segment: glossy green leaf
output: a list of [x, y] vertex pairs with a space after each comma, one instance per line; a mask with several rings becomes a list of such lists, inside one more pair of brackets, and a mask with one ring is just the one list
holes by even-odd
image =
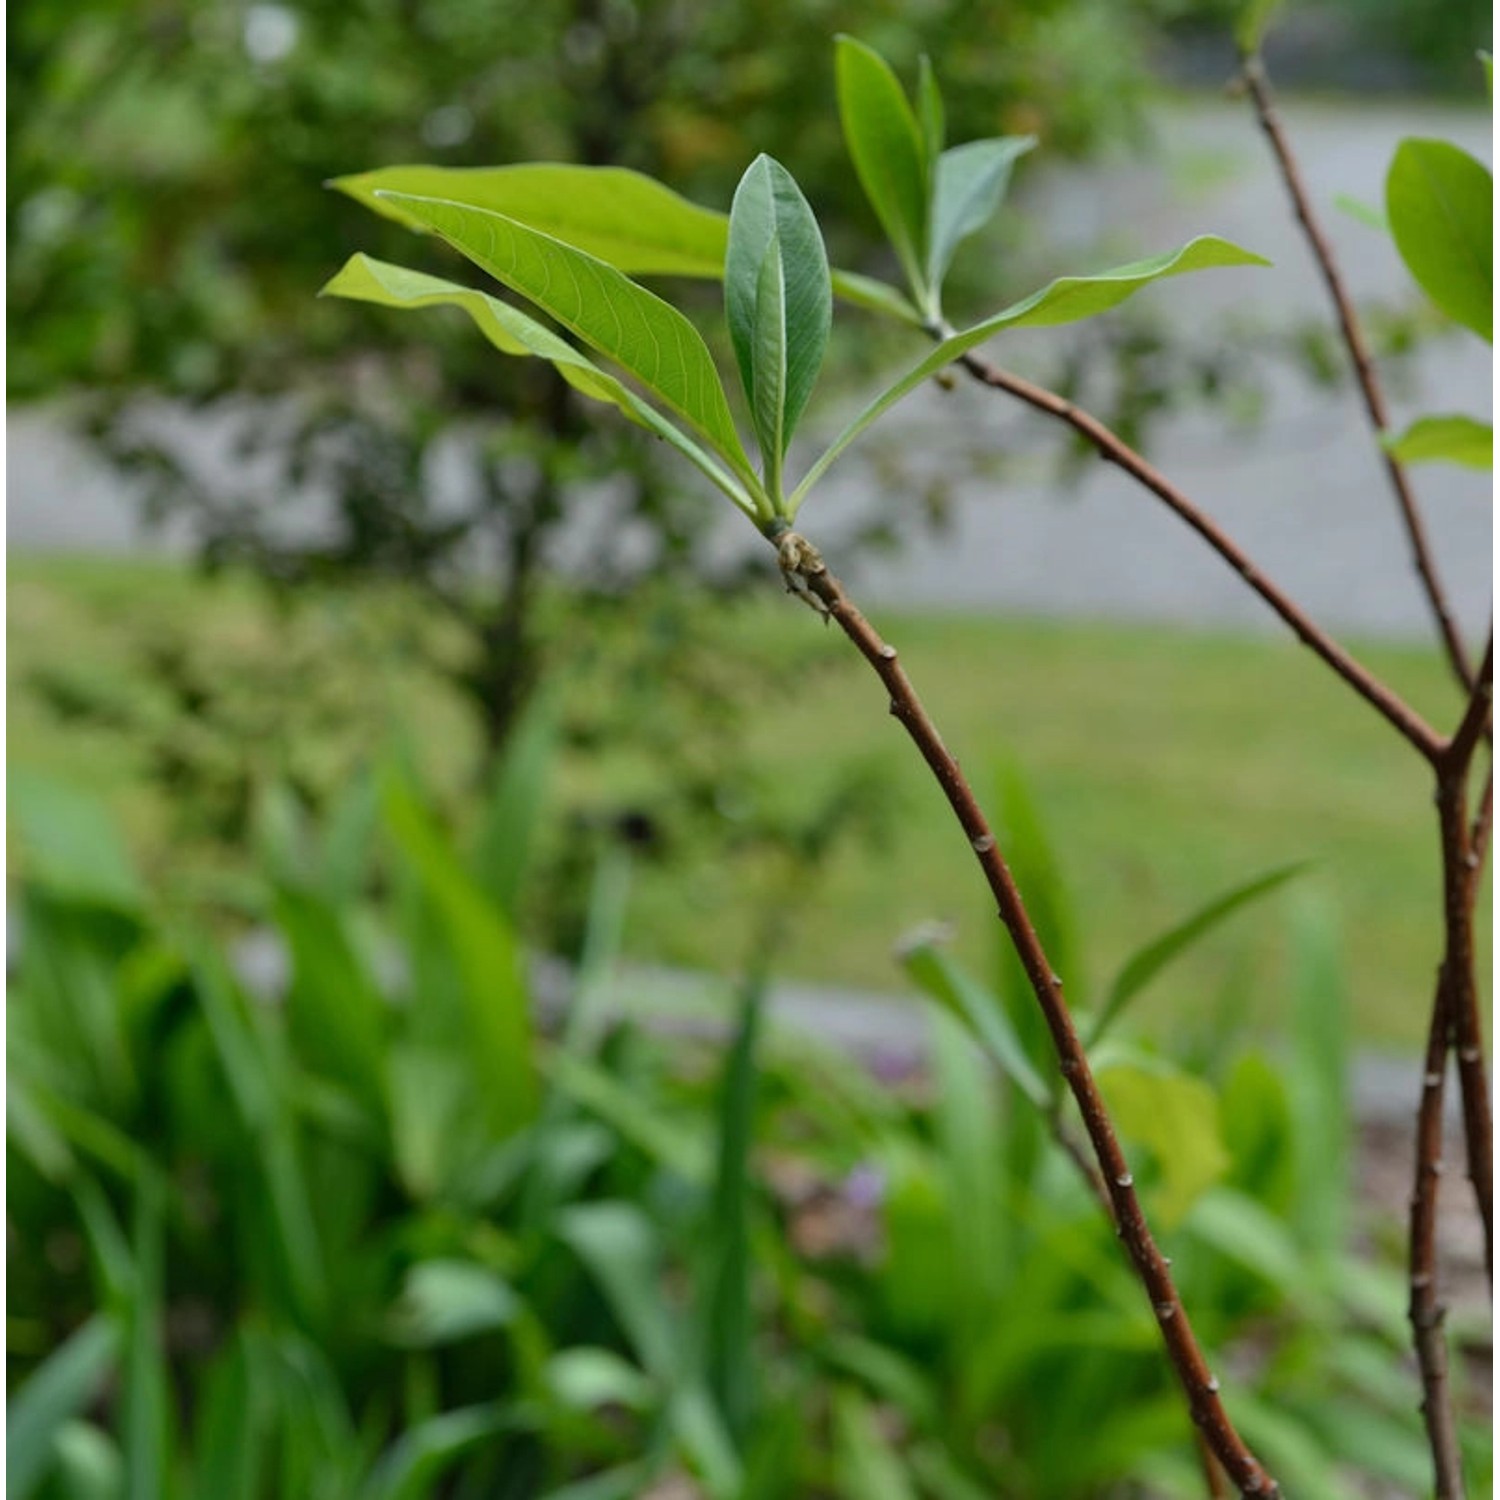
[[398, 203], [489, 274], [530, 301], [601, 354], [615, 361], [690, 425], [739, 473], [754, 476], [738, 437], [716, 369], [701, 336], [682, 314], [609, 264], [503, 215], [441, 200], [383, 193], [385, 200]]
[[406, 164], [339, 178], [329, 184], [384, 216], [410, 227], [427, 228], [426, 220], [408, 210], [403, 197], [436, 199], [497, 213], [538, 230], [630, 274], [679, 275], [717, 279], [723, 274], [727, 228], [725, 215], [699, 206], [648, 176], [623, 168], [554, 163], [528, 163], [475, 169]]
[[839, 109], [846, 145], [864, 191], [919, 298], [925, 290], [924, 271], [928, 213], [928, 176], [921, 130], [897, 77], [879, 54], [853, 38], [840, 35], [836, 45], [836, 74]]
[[791, 498], [790, 512], [793, 516], [808, 492], [850, 445], [890, 407], [956, 359], [1006, 328], [1063, 324], [1104, 313], [1156, 281], [1193, 271], [1241, 265], [1269, 265], [1264, 258], [1215, 236], [1202, 236], [1173, 252], [1089, 276], [1059, 278], [1041, 290], [968, 329], [948, 336], [925, 358], [859, 413], [810, 469]]
[[1444, 140], [1409, 138], [1399, 143], [1386, 179], [1386, 212], [1397, 247], [1416, 283], [1448, 316], [1489, 340], [1492, 336], [1492, 180], [1490, 172], [1473, 156]]
[[944, 151], [936, 162], [927, 280], [935, 304], [959, 243], [988, 223], [1004, 197], [1015, 161], [1035, 146], [1035, 136], [1021, 136], [977, 140]]
[[[428, 226], [398, 199], [383, 195], [393, 192], [443, 200], [500, 213], [611, 264], [628, 275], [675, 275], [719, 281], [724, 275], [729, 216], [693, 203], [646, 176], [620, 168], [541, 163], [495, 168], [395, 167], [338, 179], [330, 183], [385, 217], [425, 233]], [[921, 315], [894, 286], [868, 277], [835, 269], [830, 273], [833, 292], [844, 301], [918, 324]]]
[[1050, 1092], [1029, 1059], [1001, 1000], [960, 967], [941, 946], [926, 941], [906, 947], [901, 955], [908, 974], [931, 997], [966, 1025], [996, 1064], [1038, 1109], [1046, 1108]]
[[1384, 446], [1397, 458], [1407, 463], [1448, 462], [1471, 468], [1486, 470], [1493, 468], [1493, 433], [1491, 425], [1462, 415], [1445, 415], [1418, 419], [1400, 435], [1387, 435]]
[[726, 311], [731, 337], [763, 457], [763, 479], [775, 500], [779, 495], [781, 466], [790, 438], [811, 394], [826, 351], [831, 323], [832, 300], [826, 254], [815, 216], [790, 174], [771, 158], [762, 154], [743, 175], [734, 198], [725, 271]]
[[1213, 899], [1181, 922], [1141, 947], [1128, 959], [1112, 983], [1086, 1042], [1091, 1047], [1098, 1043], [1131, 1002], [1171, 962], [1241, 908], [1275, 891], [1307, 867], [1302, 861], [1263, 874]]
[[747, 514], [755, 515], [755, 506], [743, 483], [729, 475], [706, 451], [614, 376], [600, 369], [567, 342], [519, 310], [494, 297], [438, 277], [356, 254], [319, 293], [401, 309], [453, 306], [466, 313], [485, 337], [505, 354], [541, 357], [554, 365], [565, 380], [582, 395], [615, 406], [629, 418], [656, 433], [690, 461]]
[[100, 1392], [116, 1366], [121, 1344], [119, 1330], [113, 1320], [97, 1314], [57, 1347], [12, 1395], [7, 1406], [6, 1457], [6, 1493], [14, 1500], [27, 1500], [46, 1476], [54, 1460], [54, 1443], [63, 1424], [85, 1410]]

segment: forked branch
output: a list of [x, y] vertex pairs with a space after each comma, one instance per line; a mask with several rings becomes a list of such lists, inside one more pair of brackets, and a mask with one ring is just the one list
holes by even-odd
[[1012, 395], [1048, 415], [1065, 422], [1092, 444], [1101, 457], [1128, 473], [1184, 520], [1280, 617], [1304, 643], [1429, 761], [1439, 752], [1443, 739], [1403, 699], [1320, 628], [1283, 590], [1262, 573], [1243, 550], [1160, 471], [1096, 417], [1053, 392], [1001, 368], [971, 352], [961, 357], [962, 367], [979, 382]]
[[1368, 344], [1330, 242], [1311, 203], [1296, 157], [1281, 124], [1270, 83], [1260, 59], [1253, 55], [1244, 62], [1243, 78], [1261, 127], [1276, 158], [1284, 184], [1330, 296], [1362, 396], [1403, 521], [1415, 565], [1454, 674], [1467, 689], [1475, 681], [1464, 644], [1437, 572], [1421, 515], [1403, 463], [1380, 442], [1390, 431], [1387, 406]]
[[1166, 1350], [1184, 1391], [1194, 1422], [1242, 1496], [1275, 1497], [1281, 1491], [1237, 1433], [1219, 1397], [1219, 1382], [1210, 1371], [1181, 1302], [1166, 1257], [1161, 1254], [1144, 1217], [1131, 1172], [1067, 1006], [1060, 978], [1053, 970], [994, 835], [954, 757], [945, 746], [899, 662], [896, 648], [884, 642], [826, 567], [816, 549], [794, 532], [773, 535], [790, 588], [814, 601], [840, 627], [877, 674], [889, 695], [890, 710], [916, 745], [946, 797], [980, 865], [1048, 1027], [1060, 1069], [1077, 1104], [1101, 1174], [1115, 1225], [1149, 1298]]

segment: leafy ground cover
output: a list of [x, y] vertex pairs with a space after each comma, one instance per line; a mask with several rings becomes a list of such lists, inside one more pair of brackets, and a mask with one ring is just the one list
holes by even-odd
[[[1415, 1045], [1434, 956], [1425, 918], [1437, 852], [1412, 763], [1399, 744], [1368, 732], [1367, 711], [1291, 644], [1146, 626], [882, 614], [957, 753], [998, 804], [1004, 765], [1019, 769], [1041, 809], [1087, 933], [1088, 983], [1098, 987], [1127, 952], [1216, 892], [1295, 859], [1341, 916], [1354, 1026], [1367, 1043]], [[668, 615], [647, 599], [601, 622], [573, 620], [562, 597], [550, 609], [568, 734], [556, 765], [542, 845], [555, 867], [583, 830], [631, 816], [651, 826], [655, 851], [639, 871], [627, 931], [632, 956], [724, 972], [737, 970], [770, 903], [793, 907], [778, 966], [786, 976], [888, 989], [901, 983], [891, 946], [914, 923], [948, 920], [959, 956], [982, 965], [993, 950], [993, 922], [964, 855], [856, 661], [805, 611], [770, 598]], [[183, 886], [232, 894], [243, 871], [243, 822], [258, 779], [284, 774], [313, 795], [335, 789], [352, 765], [417, 721], [425, 731], [411, 752], [441, 802], [460, 818], [472, 800], [478, 742], [456, 695], [430, 667], [443, 656], [441, 623], [386, 595], [315, 594], [284, 610], [247, 583], [153, 563], [31, 558], [11, 561], [10, 757], [14, 768], [44, 768], [105, 796], [149, 872]], [[1233, 985], [1245, 988], [1268, 1027], [1286, 1019], [1282, 925], [1248, 915], [1202, 949], [1141, 1002], [1145, 1019], [1159, 1027]], [[1368, 645], [1360, 653], [1437, 721], [1451, 711], [1441, 664], [1429, 651]], [[817, 883], [797, 879], [807, 834], [841, 799], [859, 807], [856, 835], [832, 843]], [[691, 765], [720, 776], [707, 817], [681, 817], [667, 784]], [[653, 634], [666, 674], [644, 674], [623, 649]], [[733, 761], [722, 733], [699, 743], [701, 720], [729, 714]], [[776, 845], [745, 833], [770, 826], [790, 832]], [[537, 902], [567, 883], [538, 881]]]

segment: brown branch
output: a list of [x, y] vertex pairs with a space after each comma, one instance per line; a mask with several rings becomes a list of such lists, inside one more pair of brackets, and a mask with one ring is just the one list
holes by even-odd
[[1313, 622], [1294, 601], [1260, 571], [1243, 550], [1165, 476], [1098, 419], [1062, 397], [970, 353], [962, 356], [959, 363], [979, 382], [1012, 395], [1039, 410], [1067, 423], [1094, 446], [1102, 457], [1129, 474], [1160, 499], [1205, 540], [1220, 557], [1266, 602], [1307, 646], [1431, 762], [1443, 744], [1440, 736], [1401, 698]]
[[1455, 676], [1466, 689], [1475, 681], [1467, 653], [1437, 572], [1418, 506], [1403, 464], [1380, 441], [1390, 432], [1387, 408], [1370, 351], [1331, 245], [1314, 212], [1297, 160], [1282, 126], [1267, 75], [1259, 58], [1251, 55], [1244, 63], [1244, 78], [1260, 124], [1276, 158], [1283, 181], [1334, 306], [1344, 341], [1352, 360], [1363, 402], [1400, 510], [1416, 568]]
[[1439, 972], [1424, 1063], [1423, 1084], [1417, 1118], [1415, 1175], [1410, 1207], [1409, 1246], [1409, 1313], [1423, 1389], [1422, 1411], [1433, 1461], [1436, 1500], [1459, 1500], [1464, 1491], [1456, 1422], [1448, 1382], [1448, 1352], [1444, 1332], [1445, 1311], [1438, 1293], [1436, 1242], [1437, 1207], [1442, 1168], [1443, 1100], [1451, 1027], [1446, 963]]
[[1277, 1496], [1279, 1489], [1239, 1436], [1220, 1401], [1218, 1380], [1211, 1373], [1184, 1310], [1167, 1261], [1153, 1239], [1134, 1188], [1134, 1180], [1076, 1030], [1061, 988], [991, 829], [957, 763], [943, 743], [898, 660], [896, 648], [886, 644], [858, 610], [812, 546], [794, 532], [786, 531], [774, 537], [789, 587], [813, 601], [837, 623], [880, 678], [889, 695], [890, 710], [911, 737], [943, 791], [978, 860], [1049, 1029], [1061, 1071], [1075, 1099], [1106, 1187], [1115, 1224], [1150, 1300], [1170, 1360], [1185, 1393], [1193, 1420], [1242, 1496]]
[[1493, 773], [1492, 768], [1487, 774], [1478, 809], [1471, 825], [1469, 836], [1470, 854], [1477, 881], [1487, 856], [1493, 824]]
[[[1482, 859], [1471, 838], [1466, 802], [1466, 787], [1473, 756], [1491, 718], [1492, 637], [1460, 725], [1439, 755], [1437, 797], [1443, 869], [1445, 942], [1443, 964], [1462, 1099], [1467, 1166], [1484, 1232], [1486, 1269], [1492, 1280], [1493, 1259], [1492, 1172], [1492, 1119], [1475, 964], [1474, 911]], [[1489, 822], [1482, 809], [1475, 822], [1482, 833]]]

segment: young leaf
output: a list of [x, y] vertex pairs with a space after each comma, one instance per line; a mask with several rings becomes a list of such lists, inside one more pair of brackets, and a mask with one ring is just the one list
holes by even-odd
[[712, 358], [700, 335], [682, 314], [605, 262], [502, 215], [439, 200], [383, 193], [385, 200], [399, 204], [492, 276], [537, 305], [557, 322], [636, 377], [654, 395], [691, 424], [736, 471], [753, 480], [753, 473], [738, 437]]
[[706, 451], [611, 374], [598, 368], [575, 348], [523, 312], [494, 297], [435, 276], [355, 254], [319, 293], [401, 309], [453, 306], [466, 313], [485, 337], [505, 354], [541, 357], [554, 365], [565, 380], [582, 395], [617, 407], [629, 418], [657, 434], [702, 471], [732, 501], [753, 518], [757, 510], [744, 484], [729, 475]]
[[1423, 291], [1450, 317], [1489, 340], [1492, 336], [1492, 177], [1477, 159], [1446, 141], [1410, 137], [1399, 144], [1386, 179], [1386, 210], [1395, 242], [1405, 264]]
[[984, 225], [992, 217], [1006, 190], [1014, 162], [1037, 144], [1034, 136], [1021, 136], [973, 141], [943, 152], [936, 162], [928, 268], [928, 284], [936, 310], [940, 289], [959, 243]]
[[[655, 180], [625, 169], [564, 164], [531, 163], [497, 168], [451, 168], [415, 165], [394, 167], [335, 179], [329, 184], [387, 218], [423, 233], [429, 228], [395, 193], [446, 201], [503, 214], [605, 262], [628, 275], [671, 275], [718, 280], [724, 275], [729, 215], [690, 202]], [[832, 270], [833, 293], [849, 303], [920, 325], [920, 314], [894, 286], [856, 273]]]
[[1007, 327], [1058, 325], [1107, 312], [1152, 282], [1191, 271], [1237, 265], [1269, 265], [1266, 259], [1215, 236], [1200, 236], [1174, 252], [1128, 264], [1091, 276], [1059, 278], [1038, 292], [970, 328], [945, 338], [930, 354], [857, 415], [808, 472], [790, 499], [789, 513], [793, 516], [811, 488], [862, 432], [897, 401], [959, 357]]
[[730, 332], [763, 457], [763, 477], [774, 500], [780, 493], [780, 471], [790, 436], [807, 403], [826, 350], [831, 322], [831, 293], [826, 255], [815, 217], [792, 177], [774, 160], [762, 154], [745, 173], [734, 196], [725, 273], [725, 302]]
[[1139, 949], [1127, 960], [1112, 984], [1087, 1041], [1089, 1047], [1096, 1045], [1135, 997], [1174, 959], [1242, 907], [1274, 891], [1307, 867], [1298, 862], [1268, 872], [1221, 895]]
[[1380, 208], [1348, 194], [1335, 194], [1332, 200], [1334, 207], [1365, 226], [1383, 233], [1390, 233], [1390, 227], [1384, 211]]
[[918, 105], [920, 129], [926, 165], [930, 181], [945, 144], [945, 112], [943, 100], [929, 57], [924, 53], [919, 60]]
[[550, 163], [529, 163], [490, 168], [455, 168], [421, 165], [396, 166], [335, 179], [329, 184], [378, 213], [414, 229], [431, 227], [407, 207], [406, 197], [436, 199], [497, 213], [547, 234], [628, 274], [678, 275], [717, 279], [723, 274], [729, 221], [723, 214], [698, 206], [648, 176], [622, 168]]
[[1493, 468], [1493, 433], [1490, 425], [1462, 415], [1446, 415], [1418, 419], [1400, 435], [1387, 435], [1383, 444], [1393, 456], [1407, 463], [1443, 461], [1483, 470]]
[[852, 37], [839, 36], [836, 48], [836, 75], [840, 115], [846, 144], [863, 188], [892, 245], [919, 300], [925, 300], [924, 264], [928, 210], [928, 181], [922, 133], [898, 79], [880, 55]]

